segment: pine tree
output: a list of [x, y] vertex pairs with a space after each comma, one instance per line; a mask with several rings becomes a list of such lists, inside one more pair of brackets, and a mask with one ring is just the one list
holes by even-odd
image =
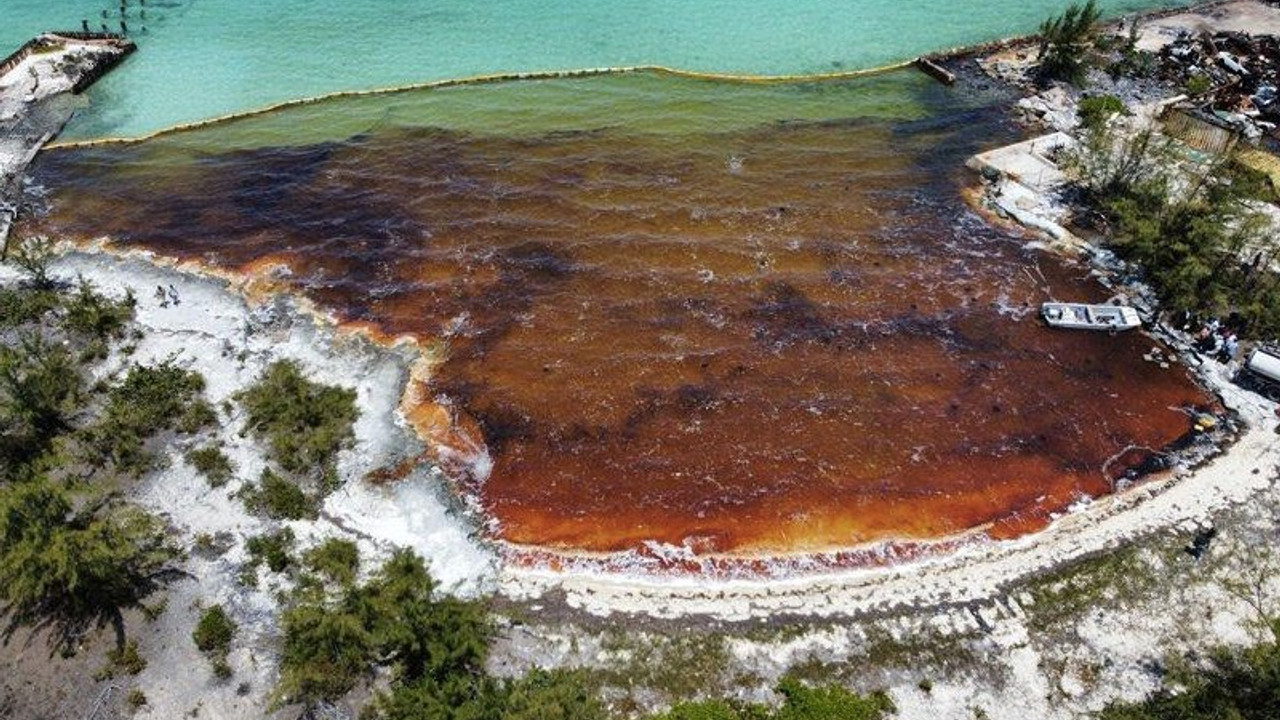
[[1100, 18], [1101, 13], [1096, 4], [1096, 0], [1088, 0], [1083, 6], [1072, 4], [1062, 14], [1043, 21], [1039, 29], [1041, 37], [1040, 57], [1041, 61], [1040, 71], [1043, 78], [1063, 80], [1079, 85], [1083, 82], [1085, 75], [1085, 57], [1091, 43], [1093, 28]]

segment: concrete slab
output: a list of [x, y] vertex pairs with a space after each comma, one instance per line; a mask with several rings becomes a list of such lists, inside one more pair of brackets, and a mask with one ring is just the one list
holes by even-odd
[[1075, 147], [1076, 140], [1063, 132], [1056, 132], [975, 155], [968, 163], [970, 167], [985, 174], [994, 173], [1013, 180], [1039, 194], [1067, 183], [1067, 176], [1051, 158], [1059, 151]]

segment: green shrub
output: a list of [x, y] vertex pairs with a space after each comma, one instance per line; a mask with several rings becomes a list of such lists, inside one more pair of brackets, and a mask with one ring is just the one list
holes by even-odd
[[242, 490], [241, 494], [247, 508], [254, 512], [260, 512], [273, 519], [314, 519], [318, 516], [319, 502], [300, 488], [296, 483], [273, 472], [269, 469], [264, 469], [257, 485], [248, 485]]
[[1061, 14], [1045, 20], [1040, 26], [1039, 31], [1042, 38], [1040, 52], [1040, 73], [1044, 78], [1062, 80], [1078, 85], [1083, 82], [1086, 71], [1086, 59], [1092, 42], [1093, 28], [1102, 14], [1094, 0], [1088, 0], [1083, 6], [1072, 4]]
[[123, 647], [110, 649], [107, 654], [108, 667], [104, 669], [104, 674], [109, 677], [122, 673], [128, 675], [136, 675], [142, 672], [147, 666], [147, 662], [139, 652], [136, 640], [129, 640]]
[[[1192, 666], [1180, 661], [1172, 663], [1166, 682], [1167, 689], [1161, 690], [1147, 700], [1139, 703], [1114, 702], [1096, 716], [1101, 720], [1212, 720], [1222, 718], [1237, 720], [1273, 720], [1280, 715], [1280, 647], [1273, 641], [1243, 649], [1222, 647], [1209, 650], [1202, 663]], [[1280, 627], [1273, 624], [1273, 634], [1280, 633]]]
[[39, 334], [26, 334], [21, 337], [16, 347], [0, 346], [0, 471], [12, 479], [37, 458], [48, 451], [57, 437], [70, 429], [70, 418], [80, 402], [83, 392], [83, 383], [80, 369], [63, 345], [47, 343]]
[[408, 700], [418, 713], [427, 713], [428, 706], [444, 712], [465, 705], [470, 708], [491, 707], [494, 685], [482, 672], [491, 631], [483, 605], [435, 596], [434, 583], [420, 557], [404, 549], [391, 557], [364, 586], [348, 586], [337, 598], [311, 591], [283, 615], [285, 636], [279, 693], [292, 701], [310, 702], [336, 699], [345, 694], [380, 661], [393, 663], [400, 689], [378, 702], [384, 713]]
[[318, 384], [306, 380], [296, 362], [282, 359], [269, 366], [257, 383], [238, 394], [237, 399], [247, 412], [247, 425], [249, 430], [269, 443], [272, 456], [286, 471], [321, 476], [332, 465], [338, 452], [352, 443], [354, 437], [353, 426], [358, 415], [355, 390]]
[[864, 696], [854, 693], [839, 686], [809, 687], [792, 678], [784, 678], [777, 689], [785, 698], [785, 702], [776, 715], [776, 720], [821, 720], [829, 718], [841, 718], [845, 720], [878, 720], [897, 709], [886, 694], [879, 692]]
[[113, 423], [140, 429], [176, 427], [191, 432], [216, 419], [211, 408], [203, 398], [204, 380], [198, 373], [180, 368], [171, 359], [152, 366], [137, 365], [131, 367], [123, 382], [110, 390], [106, 416]]
[[274, 533], [255, 536], [248, 539], [246, 547], [250, 557], [250, 564], [255, 567], [260, 564], [265, 563], [272, 572], [282, 572], [293, 563], [291, 553], [295, 543], [295, 537], [291, 529], [285, 528]]
[[359, 567], [359, 550], [354, 542], [331, 537], [320, 545], [308, 551], [304, 557], [304, 563], [307, 569], [341, 585], [348, 585], [354, 581]]
[[49, 266], [54, 256], [54, 244], [49, 238], [42, 236], [26, 237], [16, 247], [7, 259], [15, 265], [27, 275], [27, 282], [37, 290], [51, 290], [57, 285], [49, 274]]
[[1268, 221], [1248, 202], [1262, 190], [1254, 174], [1241, 172], [1228, 155], [1193, 165], [1181, 160], [1172, 146], [1148, 131], [1121, 139], [1104, 126], [1087, 133], [1079, 149], [1067, 159], [1090, 203], [1107, 217], [1112, 230], [1109, 242], [1118, 255], [1140, 268], [1145, 280], [1157, 291], [1164, 312], [1186, 311], [1205, 316], [1239, 312], [1245, 332], [1254, 337], [1272, 337], [1280, 332], [1280, 282], [1266, 269], [1277, 257], [1277, 252], [1246, 253], [1246, 248], [1267, 247]]
[[121, 338], [134, 317], [136, 306], [136, 300], [131, 290], [127, 290], [124, 298], [117, 302], [99, 294], [87, 280], [80, 278], [77, 290], [65, 303], [65, 317], [62, 325], [69, 331], [101, 340]]
[[375, 655], [372, 636], [365, 619], [361, 614], [341, 608], [331, 609], [318, 604], [303, 604], [286, 611], [283, 616], [284, 643], [281, 661], [281, 693], [291, 701], [309, 702], [322, 699], [335, 700], [346, 694], [371, 667]]
[[1111, 95], [1088, 96], [1079, 101], [1078, 112], [1081, 126], [1085, 128], [1092, 128], [1100, 126], [1117, 114], [1129, 114], [1121, 98]]
[[211, 487], [220, 487], [226, 484], [234, 474], [234, 470], [228, 457], [217, 445], [209, 445], [191, 450], [186, 454], [186, 461], [207, 479]]
[[761, 704], [744, 704], [721, 700], [713, 700], [677, 704], [667, 712], [656, 716], [653, 720], [826, 720], [832, 718], [843, 720], [881, 720], [897, 710], [885, 692], [877, 692], [864, 696], [834, 685], [811, 688], [788, 676], [782, 680], [777, 689], [784, 699], [783, 704], [776, 710]]
[[1188, 77], [1184, 88], [1187, 95], [1196, 96], [1208, 92], [1213, 86], [1212, 79], [1207, 75], [1199, 74]]
[[596, 690], [587, 683], [581, 673], [562, 670], [548, 671], [536, 668], [527, 674], [508, 683], [503, 690], [501, 717], [506, 720], [606, 720], [607, 715], [603, 706], [596, 695]]
[[756, 706], [757, 714], [752, 715], [742, 708], [736, 707], [723, 700], [706, 700], [708, 701], [678, 703], [667, 712], [657, 716], [655, 720], [742, 720], [749, 717], [767, 718], [766, 711], [763, 707]]
[[199, 650], [221, 656], [226, 654], [237, 630], [237, 626], [226, 613], [221, 604], [208, 607], [202, 614], [192, 635], [192, 639]]
[[133, 710], [137, 710], [147, 705], [148, 701], [144, 692], [138, 688], [132, 688], [126, 697], [126, 704]]
[[39, 321], [50, 312], [61, 306], [61, 298], [56, 292], [49, 290], [41, 290], [26, 286], [0, 288], [0, 328], [12, 328], [19, 327]]
[[154, 588], [156, 575], [175, 554], [166, 543], [162, 526], [151, 516], [132, 508], [107, 509], [94, 516], [75, 515], [70, 499], [47, 481], [39, 478], [0, 487], [0, 596], [8, 613], [21, 623], [53, 618], [74, 631], [88, 621], [109, 616], [123, 607], [133, 606]]
[[197, 373], [179, 368], [171, 359], [154, 366], [133, 365], [123, 381], [109, 390], [107, 404], [102, 417], [92, 434], [99, 451], [114, 461], [118, 467], [128, 472], [141, 473], [151, 466], [153, 459], [143, 446], [147, 438], [163, 429], [174, 429], [184, 433], [193, 433], [217, 419], [213, 409], [203, 397], [204, 379]]

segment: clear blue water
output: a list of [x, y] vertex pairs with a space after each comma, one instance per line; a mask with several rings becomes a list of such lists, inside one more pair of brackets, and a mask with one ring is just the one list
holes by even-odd
[[[321, 94], [496, 73], [660, 64], [695, 71], [775, 75], [823, 73], [882, 65], [940, 49], [1034, 31], [1040, 20], [1064, 7], [1062, 0], [653, 0], [622, 3], [603, 0], [438, 0], [432, 3], [385, 0], [148, 0], [144, 20], [138, 0], [129, 0], [125, 19], [141, 50], [89, 92], [94, 104], [74, 121], [66, 137], [136, 136], [169, 126]], [[4, 0], [0, 47], [14, 48], [43, 29], [80, 29], [82, 20], [119, 30], [120, 3], [113, 0]], [[1179, 3], [1168, 0], [1102, 0], [1109, 15]]]

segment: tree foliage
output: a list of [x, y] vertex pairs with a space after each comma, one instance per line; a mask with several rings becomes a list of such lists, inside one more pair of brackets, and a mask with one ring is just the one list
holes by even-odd
[[247, 429], [268, 442], [273, 458], [288, 472], [319, 475], [330, 469], [339, 451], [350, 444], [354, 438], [353, 425], [358, 416], [355, 390], [314, 383], [306, 379], [297, 363], [282, 359], [269, 366], [257, 383], [236, 396], [247, 412]]
[[67, 330], [100, 340], [104, 340], [123, 337], [126, 327], [133, 320], [136, 306], [136, 300], [131, 290], [126, 291], [124, 298], [118, 301], [110, 299], [95, 290], [87, 280], [80, 278], [76, 291], [65, 301], [65, 316], [62, 324]]
[[1095, 0], [1089, 0], [1083, 5], [1071, 4], [1062, 14], [1045, 19], [1038, 28], [1041, 36], [1040, 59], [1040, 74], [1046, 79], [1064, 80], [1078, 85], [1083, 82], [1086, 70], [1086, 58], [1092, 43], [1094, 26], [1102, 16]]
[[502, 720], [605, 720], [607, 715], [593, 688], [580, 673], [562, 670], [548, 671], [540, 669], [534, 669], [525, 675], [507, 684], [503, 690]]
[[[120, 622], [120, 610], [138, 603], [163, 580], [176, 553], [167, 543], [164, 524], [137, 508], [121, 504], [103, 478], [101, 458], [113, 456], [121, 441], [137, 443], [158, 429], [189, 418], [204, 382], [197, 376], [170, 368], [150, 369], [133, 372], [117, 387], [85, 386], [92, 358], [101, 357], [110, 342], [127, 336], [133, 315], [132, 295], [111, 301], [82, 279], [74, 288], [54, 279], [48, 272], [48, 242], [24, 243], [15, 260], [30, 275], [26, 281], [0, 288], [0, 325], [8, 330], [0, 336], [0, 614], [8, 619], [7, 633], [22, 625], [52, 625], [54, 639], [67, 649], [92, 623]], [[100, 351], [83, 352], [87, 342]]]
[[[1139, 266], [1167, 310], [1218, 315], [1235, 312], [1252, 335], [1270, 336], [1280, 332], [1280, 290], [1275, 275], [1267, 271], [1280, 251], [1262, 240], [1268, 224], [1248, 203], [1259, 193], [1258, 181], [1227, 156], [1196, 163], [1177, 151], [1171, 142], [1147, 130], [1125, 138], [1103, 125], [1087, 133], [1079, 149], [1067, 160], [1087, 198], [1108, 220], [1112, 230], [1110, 241], [1119, 255]], [[1250, 249], [1261, 247], [1273, 247], [1266, 252]]]
[[325, 579], [346, 586], [354, 582], [359, 568], [359, 552], [355, 543], [337, 538], [329, 538], [320, 545], [307, 551], [304, 556], [304, 564], [308, 570], [319, 575]]
[[145, 448], [145, 441], [160, 430], [173, 429], [185, 433], [192, 433], [212, 423], [217, 416], [203, 395], [204, 379], [197, 373], [183, 369], [170, 359], [152, 366], [135, 365], [131, 367], [123, 380], [109, 390], [105, 409], [97, 425], [92, 431], [93, 447], [123, 471], [136, 474], [147, 470], [155, 459]]
[[8, 259], [25, 274], [30, 285], [38, 290], [52, 290], [56, 284], [49, 272], [49, 266], [54, 254], [54, 244], [49, 238], [42, 236], [35, 236], [24, 239], [9, 255]]
[[57, 437], [70, 429], [70, 419], [83, 395], [83, 382], [80, 369], [65, 347], [48, 343], [39, 333], [23, 334], [14, 346], [0, 345], [0, 477], [12, 479], [24, 472], [33, 461], [48, 451]]
[[364, 586], [347, 586], [334, 597], [325, 592], [312, 589], [282, 616], [285, 635], [280, 691], [286, 697], [301, 701], [332, 700], [341, 697], [372, 671], [375, 664], [392, 665], [406, 686], [422, 681], [431, 686], [417, 689], [419, 693], [428, 690], [470, 693], [458, 690], [457, 680], [482, 676], [490, 629], [483, 606], [447, 597], [436, 597], [435, 586], [420, 557], [405, 549], [394, 554]]
[[0, 487], [0, 595], [15, 626], [48, 619], [64, 627], [67, 638], [90, 621], [106, 619], [121, 608], [131, 606], [154, 589], [157, 576], [175, 553], [166, 543], [162, 528], [154, 518], [130, 508], [109, 508], [90, 513], [76, 512], [68, 495], [40, 477]]
[[256, 571], [258, 565], [265, 563], [272, 572], [282, 572], [294, 563], [292, 553], [296, 539], [292, 530], [286, 527], [274, 533], [260, 535], [249, 538], [246, 543], [246, 549], [249, 555], [249, 570]]
[[1077, 110], [1081, 126], [1087, 129], [1101, 126], [1113, 117], [1120, 114], [1127, 114], [1127, 109], [1122, 100], [1114, 95], [1098, 95], [1082, 98], [1078, 104]]

